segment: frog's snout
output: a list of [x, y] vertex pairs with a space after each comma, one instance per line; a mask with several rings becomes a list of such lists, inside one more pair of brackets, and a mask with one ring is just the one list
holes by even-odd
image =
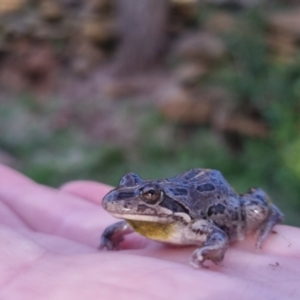
[[109, 208], [113, 205], [116, 200], [117, 198], [118, 200], [118, 194], [120, 194], [116, 191], [114, 189], [112, 192], [111, 190], [108, 194], [107, 193], [104, 197], [102, 201], [102, 205], [104, 209], [109, 211]]

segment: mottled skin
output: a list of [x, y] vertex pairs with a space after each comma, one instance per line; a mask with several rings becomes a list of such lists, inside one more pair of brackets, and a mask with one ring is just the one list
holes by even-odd
[[273, 227], [283, 219], [283, 215], [277, 207], [271, 203], [267, 195], [260, 189], [252, 189], [244, 194], [237, 194], [227, 182], [219, 171], [208, 169], [193, 169], [170, 179], [160, 180], [143, 180], [136, 174], [130, 173], [122, 177], [118, 187], [107, 194], [103, 200], [103, 207], [114, 216], [124, 220], [107, 227], [102, 236], [100, 248], [106, 247], [108, 250], [119, 249], [119, 245], [125, 235], [135, 231], [149, 238], [164, 242], [185, 245], [196, 245], [200, 246], [192, 254], [190, 263], [195, 267], [203, 266], [204, 260], [210, 260], [216, 263], [222, 261], [230, 241], [242, 240], [248, 232], [255, 232], [257, 236], [256, 247], [259, 249]]

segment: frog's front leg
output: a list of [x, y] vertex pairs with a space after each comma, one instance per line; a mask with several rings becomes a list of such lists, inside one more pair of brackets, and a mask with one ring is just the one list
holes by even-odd
[[200, 244], [203, 246], [196, 249], [193, 253], [190, 260], [190, 264], [195, 268], [204, 267], [203, 263], [206, 260], [210, 260], [217, 264], [223, 260], [224, 256], [229, 244], [229, 240], [227, 234], [222, 230], [209, 221], [203, 220], [199, 220], [194, 222], [190, 225], [191, 232], [190, 236], [195, 242], [195, 244]]
[[120, 250], [120, 244], [124, 239], [124, 235], [130, 234], [134, 231], [128, 223], [124, 220], [119, 222], [118, 222], [111, 225], [106, 228], [103, 233], [101, 237], [101, 241], [99, 247], [99, 249], [107, 248], [109, 250]]

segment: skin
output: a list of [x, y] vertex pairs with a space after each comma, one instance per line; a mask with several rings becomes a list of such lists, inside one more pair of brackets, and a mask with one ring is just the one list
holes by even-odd
[[277, 234], [271, 234], [264, 243], [262, 251], [258, 253], [254, 250], [255, 239], [251, 236], [242, 242], [231, 244], [221, 266], [210, 265], [210, 269], [193, 269], [187, 264], [192, 247], [175, 247], [148, 240], [135, 234], [128, 235], [122, 246], [125, 252], [97, 251], [100, 236], [104, 229], [115, 220], [100, 205], [102, 197], [109, 191], [110, 187], [94, 182], [82, 181], [67, 183], [58, 190], [39, 185], [13, 170], [0, 165], [0, 299], [132, 299], [271, 299], [300, 299], [300, 229], [281, 225], [275, 227]]

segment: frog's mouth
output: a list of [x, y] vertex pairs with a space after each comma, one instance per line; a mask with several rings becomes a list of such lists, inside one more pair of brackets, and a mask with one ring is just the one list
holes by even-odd
[[113, 216], [117, 218], [132, 220], [140, 221], [155, 222], [170, 222], [170, 219], [172, 219], [173, 213], [172, 211], [166, 208], [161, 207], [157, 206], [154, 207], [142, 204], [134, 205], [132, 202], [131, 205], [126, 201], [122, 202], [124, 201], [119, 201], [114, 203], [110, 203], [104, 208]]
[[172, 223], [178, 221], [176, 220], [181, 220], [187, 223], [191, 223], [191, 218], [190, 216], [186, 214], [181, 212], [177, 212], [173, 213], [172, 211], [168, 211], [170, 212], [166, 214], [161, 213], [157, 215], [136, 214], [125, 214], [111, 213], [114, 217], [127, 220], [138, 221], [152, 222], [161, 223]]
[[172, 218], [170, 218], [170, 215], [158, 215], [160, 216], [152, 215], [147, 215], [129, 214], [122, 214], [112, 213], [112, 217], [113, 216], [117, 218], [128, 220], [140, 221], [151, 222], [166, 223], [173, 222]]

